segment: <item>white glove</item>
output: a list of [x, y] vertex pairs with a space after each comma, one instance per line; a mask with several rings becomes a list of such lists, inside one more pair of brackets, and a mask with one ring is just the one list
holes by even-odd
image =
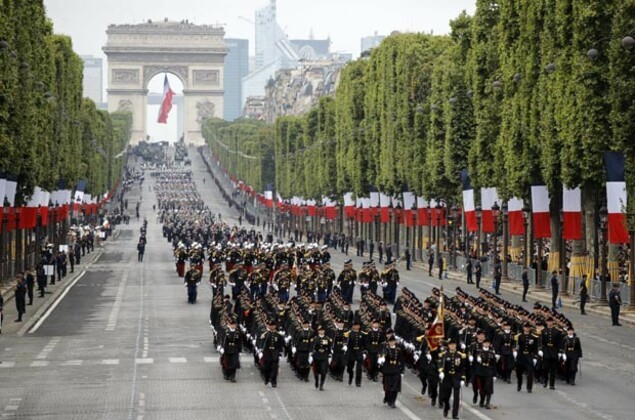
[[462, 350], [465, 350], [466, 346], [465, 343], [461, 343], [460, 346]]
[[562, 354], [562, 361], [565, 362], [566, 362], [567, 358], [566, 354]]
[[342, 350], [343, 352], [347, 352], [347, 345], [344, 345], [342, 348]]
[[292, 354], [295, 354], [297, 350], [295, 346], [293, 346], [291, 350], [292, 350]]
[[481, 363], [482, 361], [482, 359], [479, 355], [476, 360], [477, 360], [478, 363]]
[[444, 378], [445, 377], [444, 372], [440, 372], [439, 375], [439, 379], [442, 381]]
[[259, 352], [258, 353], [258, 358], [261, 359], [263, 358], [263, 352], [261, 351]]
[[330, 365], [332, 361], [332, 357], [330, 356], [328, 359], [328, 361], [329, 365]]
[[216, 349], [219, 353], [220, 352], [222, 348], [219, 344], [219, 347], [218, 345]]
[[284, 336], [285, 336], [285, 332], [282, 330], [278, 332], [279, 335]]
[[432, 358], [431, 354], [426, 354], [426, 358], [427, 358], [429, 362], [430, 360], [431, 362]]
[[292, 337], [291, 336], [287, 336], [286, 338], [285, 336], [285, 343], [287, 344], [291, 341]]
[[468, 358], [469, 362], [472, 363], [474, 359], [475, 358], [471, 355], [469, 355]]
[[534, 358], [533, 360], [533, 364], [535, 367], [537, 363], [537, 359]]
[[384, 361], [385, 363], [385, 359], [384, 357], [380, 357], [377, 362], [379, 365], [383, 365]]
[[460, 386], [465, 386], [466, 384], [467, 383], [463, 380], [460, 381]]
[[420, 356], [419, 354], [415, 354], [413, 359], [415, 363], [419, 360]]
[[515, 360], [517, 357], [517, 351], [513, 351], [513, 356]]
[[494, 376], [493, 379], [494, 383], [495, 381], [496, 383], [497, 377]]
[[544, 354], [542, 350], [539, 350], [538, 352], [538, 356], [541, 357], [543, 357], [543, 353]]
[[222, 348], [220, 348], [219, 352], [221, 355], [224, 354], [225, 350]]
[[496, 361], [498, 362], [500, 358], [500, 355], [496, 354], [495, 357]]
[[313, 356], [311, 355], [310, 354], [308, 360], [309, 364], [312, 364], [313, 360]]
[[362, 353], [364, 354], [362, 356], [363, 360], [365, 360], [367, 356], [366, 353]]

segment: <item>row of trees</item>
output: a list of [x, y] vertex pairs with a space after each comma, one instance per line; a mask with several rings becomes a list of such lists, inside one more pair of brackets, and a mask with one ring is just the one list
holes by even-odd
[[70, 37], [54, 34], [52, 24], [47, 18], [43, 1], [0, 0], [0, 151], [0, 169], [8, 175], [18, 176], [17, 204], [23, 203], [32, 193], [36, 185], [49, 190], [56, 190], [60, 181], [71, 188], [80, 179], [88, 180], [87, 193], [100, 196], [111, 188], [122, 170], [123, 159], [115, 157], [125, 148], [130, 137], [131, 115], [124, 113], [109, 114], [105, 111], [98, 110], [93, 102], [82, 97], [83, 64], [81, 58], [73, 51]]

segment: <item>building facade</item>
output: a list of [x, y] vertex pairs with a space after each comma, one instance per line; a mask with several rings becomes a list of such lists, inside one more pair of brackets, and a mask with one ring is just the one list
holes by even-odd
[[224, 101], [224, 119], [231, 121], [241, 117], [243, 106], [244, 104], [242, 94], [242, 81], [249, 73], [249, 41], [246, 39], [238, 39], [226, 38], [225, 43], [228, 49], [228, 53], [225, 58]]
[[369, 36], [361, 38], [361, 51], [359, 52], [363, 53], [372, 49], [380, 45], [381, 43], [385, 38], [386, 37], [382, 35], [378, 35], [376, 31], [373, 36]]
[[96, 57], [88, 55], [85, 56], [81, 56], [84, 65], [83, 74], [83, 96], [92, 99], [99, 108], [103, 102], [103, 59]]

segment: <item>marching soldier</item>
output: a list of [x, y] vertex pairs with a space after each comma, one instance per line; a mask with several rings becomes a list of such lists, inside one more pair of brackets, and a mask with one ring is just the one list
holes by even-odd
[[237, 369], [240, 369], [240, 354], [242, 351], [242, 334], [236, 327], [236, 319], [231, 318], [228, 323], [228, 327], [224, 334], [221, 345], [218, 350], [221, 355], [221, 363], [224, 379], [235, 383], [236, 381], [235, 377]]
[[356, 271], [352, 268], [352, 262], [350, 259], [344, 262], [343, 270], [340, 273], [337, 280], [339, 286], [343, 297], [346, 302], [352, 303], [354, 291], [354, 286], [357, 279], [357, 275]]
[[383, 286], [383, 292], [384, 298], [388, 303], [394, 304], [395, 302], [397, 290], [399, 283], [399, 274], [395, 267], [395, 262], [391, 263], [387, 263], [386, 268], [382, 274], [381, 279]]
[[366, 335], [368, 356], [369, 356], [368, 376], [373, 382], [377, 382], [379, 368], [378, 367], [378, 361], [379, 355], [385, 344], [385, 335], [383, 331], [379, 329], [379, 321], [373, 320], [371, 328]]
[[351, 386], [353, 379], [353, 370], [355, 373], [355, 384], [358, 388], [361, 386], [362, 374], [362, 365], [367, 356], [365, 345], [365, 336], [360, 329], [361, 326], [359, 321], [354, 321], [353, 324], [352, 329], [348, 334], [346, 357], [347, 361], [348, 383]]
[[392, 327], [392, 321], [391, 314], [387, 307], [386, 301], [381, 301], [378, 314], [377, 312], [377, 319], [379, 323], [380, 327], [383, 331], [386, 331]]
[[487, 409], [491, 409], [491, 396], [494, 391], [494, 379], [496, 372], [496, 363], [498, 357], [491, 346], [490, 340], [485, 338], [480, 348], [475, 351], [475, 362], [473, 374], [475, 375], [475, 382], [479, 391], [480, 397], [479, 406]]
[[565, 364], [565, 373], [567, 384], [574, 386], [577, 372], [579, 359], [582, 359], [582, 352], [580, 339], [575, 333], [573, 326], [570, 325], [567, 329], [567, 336], [562, 340], [563, 345], [561, 352], [561, 357]]
[[457, 342], [453, 339], [448, 340], [448, 350], [439, 354], [439, 378], [441, 382], [440, 404], [442, 405], [444, 417], [447, 417], [450, 407], [450, 397], [453, 396], [452, 415], [452, 419], [459, 419], [458, 415], [460, 403], [460, 387], [465, 385], [466, 381], [465, 372], [465, 363], [466, 355], [457, 351]]
[[348, 333], [344, 331], [342, 321], [338, 319], [335, 322], [335, 328], [332, 334], [333, 346], [333, 360], [331, 366], [331, 372], [334, 379], [341, 382], [343, 381], [343, 375], [346, 364], [346, 355], [347, 349]]
[[289, 299], [289, 291], [291, 283], [291, 272], [288, 263], [285, 262], [281, 264], [280, 269], [275, 273], [273, 281], [274, 289], [277, 290], [279, 300], [286, 303]]
[[496, 335], [494, 346], [496, 354], [500, 356], [498, 367], [499, 377], [504, 381], [511, 384], [511, 376], [514, 366], [514, 358], [513, 354], [514, 348], [514, 336], [512, 333], [510, 325], [506, 320], [502, 325], [502, 328]]
[[523, 379], [523, 374], [527, 373], [527, 392], [532, 393], [534, 370], [537, 361], [538, 353], [539, 337], [535, 335], [531, 332], [531, 324], [527, 322], [523, 326], [523, 332], [517, 335], [515, 339], [516, 345], [513, 354], [516, 361], [517, 391], [521, 391]]
[[539, 349], [539, 354], [543, 360], [544, 366], [543, 388], [549, 386], [551, 390], [555, 390], [555, 381], [560, 358], [559, 350], [561, 349], [562, 333], [554, 327], [554, 319], [551, 317], [547, 319], [547, 327], [543, 330], [541, 335], [542, 341], [542, 349]]
[[304, 319], [301, 321], [302, 329], [295, 335], [292, 347], [292, 353], [294, 357], [294, 364], [297, 370], [299, 378], [307, 383], [311, 364], [309, 359], [313, 341], [314, 333], [310, 326], [308, 320]]
[[404, 372], [404, 359], [402, 349], [396, 346], [396, 339], [394, 335], [389, 338], [387, 347], [385, 349], [379, 361], [382, 366], [384, 394], [384, 400], [383, 402], [392, 408], [396, 408], [396, 400], [399, 392], [401, 392], [401, 379]]
[[325, 335], [325, 328], [321, 325], [317, 327], [318, 335], [313, 338], [311, 359], [313, 363], [315, 382], [315, 387], [322, 391], [324, 390], [324, 385], [332, 357], [332, 352], [333, 340], [329, 337]]
[[416, 338], [416, 340], [419, 343], [414, 354], [414, 362], [418, 372], [418, 375], [422, 384], [421, 395], [425, 395], [428, 387], [428, 379], [430, 367], [430, 362], [432, 361], [432, 357], [430, 353], [427, 341], [424, 334]]
[[242, 260], [234, 260], [233, 269], [229, 273], [229, 279], [228, 283], [232, 288], [232, 299], [236, 300], [240, 291], [245, 284], [247, 279], [247, 273], [244, 268]]
[[284, 346], [284, 340], [276, 328], [276, 323], [274, 320], [270, 320], [267, 325], [267, 330], [260, 335], [258, 346], [260, 350], [258, 353], [258, 357], [262, 365], [264, 377], [265, 385], [271, 383], [272, 387], [277, 387], [277, 380], [279, 365], [279, 358]]
[[192, 263], [190, 270], [188, 270], [184, 277], [184, 282], [187, 289], [188, 299], [188, 303], [192, 304], [196, 303], [197, 297], [197, 288], [200, 281], [200, 277], [201, 277], [200, 273]]
[[335, 271], [331, 268], [330, 261], [330, 256], [328, 261], [323, 262], [321, 269], [322, 277], [326, 279], [327, 287], [327, 291], [326, 298], [330, 297], [336, 278]]

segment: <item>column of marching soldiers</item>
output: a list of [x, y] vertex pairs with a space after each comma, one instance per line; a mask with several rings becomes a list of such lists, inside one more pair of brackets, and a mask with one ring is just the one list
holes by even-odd
[[[206, 259], [209, 265], [209, 285], [213, 292], [210, 319], [216, 349], [221, 355], [222, 372], [225, 380], [236, 383], [236, 372], [241, 366], [240, 353], [250, 351], [265, 383], [277, 388], [279, 361], [286, 359], [300, 381], [309, 382], [312, 371], [315, 388], [323, 391], [327, 376], [349, 385], [362, 386], [363, 370], [370, 381], [377, 382], [381, 376], [385, 393], [384, 404], [394, 408], [404, 372], [410, 368], [421, 380], [421, 394], [429, 396], [432, 406], [439, 405], [444, 414], [458, 419], [462, 386], [471, 387], [473, 404], [490, 410], [495, 380], [510, 384], [515, 371], [518, 392], [524, 387], [530, 394], [536, 381], [553, 390], [557, 376], [574, 386], [582, 351], [580, 341], [566, 316], [536, 302], [532, 313], [481, 288], [475, 297], [458, 288], [452, 297], [444, 295], [443, 290], [433, 289], [430, 296], [421, 300], [404, 286], [398, 295], [399, 274], [394, 264], [388, 264], [380, 272], [373, 261], [365, 262], [358, 274], [349, 259], [337, 275], [330, 265], [331, 256], [327, 248], [315, 244], [267, 243], [253, 230], [231, 226], [210, 211], [197, 191], [191, 172], [174, 170], [155, 174], [160, 221], [163, 225], [163, 235], [173, 246], [177, 274], [184, 279], [190, 303], [196, 303], [196, 287], [201, 281]], [[359, 287], [361, 300], [356, 310], [352, 308], [354, 289]], [[439, 325], [443, 325], [441, 341], [431, 335]]]

